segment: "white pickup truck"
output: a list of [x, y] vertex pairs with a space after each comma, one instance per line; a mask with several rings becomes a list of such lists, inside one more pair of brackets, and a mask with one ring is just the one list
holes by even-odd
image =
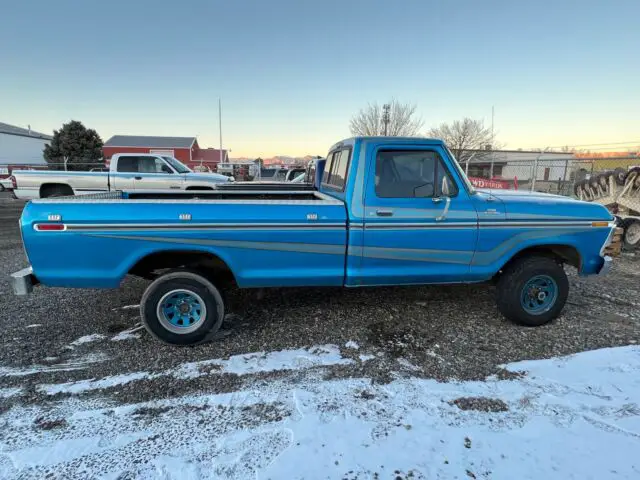
[[14, 170], [13, 175], [14, 194], [16, 198], [27, 199], [78, 195], [123, 190], [140, 192], [166, 190], [176, 191], [183, 190], [212, 190], [215, 184], [233, 181], [233, 178], [213, 173], [196, 173], [173, 157], [150, 154], [113, 154], [108, 172], [93, 171], [89, 172], [79, 171]]

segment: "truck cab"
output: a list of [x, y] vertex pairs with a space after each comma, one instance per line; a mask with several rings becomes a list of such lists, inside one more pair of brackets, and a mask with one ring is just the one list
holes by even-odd
[[167, 189], [172, 190], [195, 189], [199, 188], [212, 189], [211, 183], [233, 181], [230, 177], [214, 173], [196, 173], [174, 157], [154, 154], [133, 154], [124, 153], [112, 155], [109, 167], [114, 186], [110, 189], [125, 190], [162, 190]]
[[[591, 239], [601, 245], [609, 232], [613, 218], [604, 208], [562, 197], [532, 192], [478, 190], [471, 184], [442, 140], [415, 138], [359, 137], [338, 142], [329, 150], [320, 183], [320, 192], [345, 202], [349, 227], [349, 253], [346, 266], [346, 283], [351, 286], [468, 282], [489, 280], [517, 253], [547, 245], [549, 250], [577, 268], [582, 274], [597, 273], [605, 262], [597, 248], [588, 255], [578, 255], [578, 249]], [[604, 231], [592, 227], [593, 220], [600, 220]]]

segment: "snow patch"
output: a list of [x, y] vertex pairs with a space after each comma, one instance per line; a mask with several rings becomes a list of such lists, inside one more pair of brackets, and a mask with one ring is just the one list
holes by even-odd
[[92, 364], [106, 361], [109, 357], [103, 354], [89, 354], [84, 356], [69, 360], [68, 361], [52, 365], [35, 365], [27, 367], [0, 367], [0, 377], [7, 376], [11, 377], [32, 375], [45, 372], [70, 371], [85, 369]]
[[[489, 478], [505, 479], [574, 478], [610, 478], [637, 479], [637, 448], [640, 437], [640, 347], [623, 347], [582, 353], [568, 357], [512, 364], [504, 367], [512, 371], [528, 370], [528, 375], [514, 379], [444, 383], [414, 378], [399, 379], [385, 385], [372, 384], [369, 378], [321, 381], [316, 378], [279, 379], [247, 385], [245, 390], [222, 394], [178, 397], [162, 401], [114, 407], [112, 401], [84, 402], [72, 397], [46, 406], [16, 407], [0, 416], [4, 434], [0, 438], [0, 477], [45, 478], [50, 473], [61, 478], [218, 478], [223, 479], [272, 478], [316, 478], [320, 471], [325, 478]], [[462, 410], [455, 401], [463, 396], [505, 402], [508, 411]], [[42, 416], [58, 426], [48, 430], [36, 428]], [[566, 448], [579, 440], [580, 448]], [[247, 363], [253, 365], [254, 357], [246, 357]]]
[[120, 386], [135, 381], [147, 378], [153, 378], [153, 375], [148, 372], [134, 372], [127, 374], [108, 376], [98, 380], [94, 379], [83, 380], [79, 381], [60, 384], [49, 384], [39, 385], [36, 389], [49, 395], [54, 395], [60, 393], [65, 393], [76, 394], [92, 390], [96, 390]]
[[91, 334], [89, 335], [83, 336], [70, 343], [66, 348], [70, 348], [72, 349], [75, 347], [83, 344], [92, 342], [100, 340], [105, 338], [105, 335], [99, 334]]
[[397, 363], [408, 369], [412, 371], [420, 371], [423, 369], [422, 368], [413, 364], [407, 360], [403, 358], [399, 358], [398, 360], [397, 358]]
[[355, 349], [359, 349], [359, 345], [357, 342], [353, 341], [349, 340], [351, 341], [346, 342], [345, 345], [346, 348]]
[[140, 339], [141, 337], [139, 334], [133, 333], [130, 331], [123, 331], [111, 338], [111, 341], [122, 341], [127, 340]]
[[120, 310], [126, 310], [139, 308], [141, 306], [138, 304], [133, 304], [131, 305], [126, 305], [121, 307], [117, 307], [112, 309], [113, 311]]
[[212, 374], [228, 373], [240, 375], [245, 375], [282, 370], [298, 370], [312, 367], [351, 364], [353, 360], [343, 358], [340, 354], [339, 348], [334, 345], [323, 345], [306, 349], [286, 350], [266, 353], [260, 352], [232, 356], [228, 359], [216, 359], [193, 362], [183, 364], [178, 367], [155, 373], [145, 372], [132, 372], [127, 374], [111, 376], [100, 379], [88, 379], [62, 384], [45, 384], [38, 386], [38, 390], [51, 395], [63, 392], [73, 394], [83, 393], [88, 391], [115, 387], [138, 380], [168, 377], [185, 380]]
[[24, 328], [37, 328], [42, 326], [42, 324], [31, 324], [29, 325], [28, 325]]
[[23, 390], [21, 387], [16, 387], [10, 388], [12, 387], [8, 388], [0, 388], [0, 398], [9, 398], [20, 394]]
[[305, 349], [287, 350], [272, 352], [260, 352], [231, 356], [228, 360], [216, 359], [184, 364], [171, 374], [177, 378], [193, 378], [203, 375], [209, 366], [219, 373], [228, 373], [243, 375], [282, 370], [296, 370], [321, 366], [327, 366], [353, 363], [352, 360], [343, 358], [338, 347], [334, 345], [324, 345]]

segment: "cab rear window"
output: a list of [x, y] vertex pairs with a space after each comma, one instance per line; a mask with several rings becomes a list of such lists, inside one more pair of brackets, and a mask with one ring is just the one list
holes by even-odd
[[351, 153], [351, 148], [345, 148], [334, 152], [330, 152], [327, 158], [323, 176], [322, 184], [330, 188], [340, 191], [344, 191], [346, 183]]

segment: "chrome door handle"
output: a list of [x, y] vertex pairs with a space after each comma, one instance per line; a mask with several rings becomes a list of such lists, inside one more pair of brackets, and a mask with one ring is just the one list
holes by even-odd
[[441, 203], [443, 200], [443, 198], [441, 197], [433, 197], [432, 200], [433, 203]]
[[393, 210], [387, 209], [378, 209], [377, 208], [376, 213], [378, 216], [392, 216], [393, 214]]
[[137, 180], [142, 180], [142, 177], [140, 176], [135, 176], [134, 179]]

